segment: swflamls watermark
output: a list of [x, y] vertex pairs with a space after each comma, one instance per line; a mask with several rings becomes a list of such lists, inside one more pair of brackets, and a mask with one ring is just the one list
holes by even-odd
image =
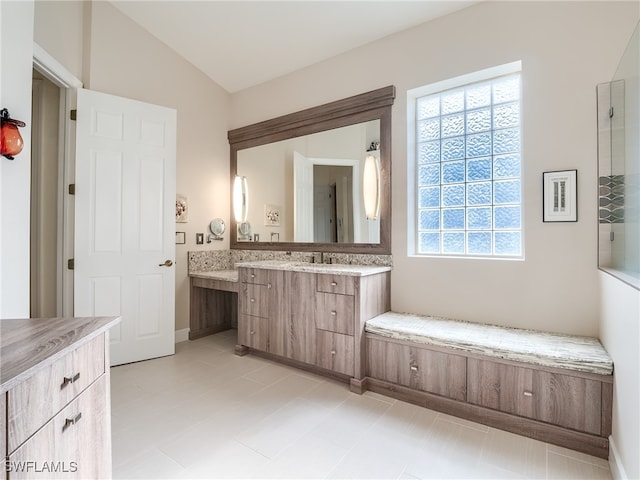
[[11, 473], [75, 473], [78, 469], [78, 464], [74, 461], [64, 462], [66, 461], [24, 461], [4, 460], [4, 471]]

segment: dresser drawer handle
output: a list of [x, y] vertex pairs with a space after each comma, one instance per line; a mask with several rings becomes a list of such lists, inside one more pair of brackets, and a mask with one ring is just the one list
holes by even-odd
[[253, 299], [252, 297], [250, 300], [251, 303], [254, 303], [255, 301], [254, 297]]
[[336, 355], [337, 351], [336, 353], [336, 350], [331, 350], [331, 355]]
[[256, 276], [255, 274], [251, 274], [250, 276], [253, 280]]
[[524, 390], [526, 391], [523, 392], [524, 396], [529, 397], [533, 397], [533, 392], [529, 391]]
[[272, 284], [270, 283], [271, 282], [267, 283], [267, 288], [270, 289], [272, 288]]
[[82, 416], [81, 412], [71, 418], [66, 418], [62, 429], [65, 430], [69, 427], [77, 423], [78, 423]]
[[334, 310], [333, 310], [330, 312], [331, 316], [336, 316], [337, 314], [338, 313]]
[[71, 384], [79, 380], [80, 376], [79, 372], [74, 375], [68, 376], [63, 377], [63, 382], [61, 386], [61, 388], [63, 388], [69, 384]]
[[418, 371], [418, 366], [416, 365], [411, 365], [410, 368], [411, 371]]
[[250, 330], [250, 335], [255, 335], [255, 331], [253, 329], [251, 332]]
[[331, 286], [335, 286], [334, 287], [338, 285], [337, 282], [333, 281], [331, 282]]

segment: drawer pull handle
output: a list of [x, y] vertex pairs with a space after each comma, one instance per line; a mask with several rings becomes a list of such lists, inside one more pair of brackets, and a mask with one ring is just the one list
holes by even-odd
[[253, 335], [255, 334], [255, 331], [252, 330], [251, 332], [250, 330], [250, 334]]
[[336, 353], [336, 350], [331, 350], [331, 355], [336, 355], [337, 351]]
[[251, 274], [250, 276], [252, 279], [255, 278], [255, 274]]
[[62, 388], [77, 381], [80, 377], [80, 373], [79, 372], [74, 375], [70, 376], [66, 376], [63, 378], [63, 382], [61, 386], [61, 388]]
[[336, 316], [337, 314], [338, 313], [334, 310], [329, 313], [333, 316]]
[[335, 286], [334, 287], [338, 285], [337, 282], [333, 281], [331, 282], [331, 286]]
[[272, 288], [272, 284], [270, 283], [268, 283], [267, 286], [268, 289], [271, 289]]
[[533, 392], [529, 391], [525, 391], [523, 392], [524, 396], [529, 397], [533, 397]]
[[78, 414], [71, 418], [67, 418], [65, 419], [65, 423], [63, 427], [63, 431], [67, 429], [69, 427], [77, 423], [78, 423], [82, 416], [81, 412], [78, 413]]
[[411, 365], [410, 368], [411, 371], [418, 371], [418, 366], [416, 365]]
[[255, 301], [254, 297], [253, 299], [252, 297], [250, 300], [251, 303], [254, 303]]

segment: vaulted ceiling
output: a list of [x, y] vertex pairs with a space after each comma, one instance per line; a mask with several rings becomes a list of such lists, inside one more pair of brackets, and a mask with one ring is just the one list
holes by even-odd
[[396, 1], [202, 1], [146, 1], [112, 0], [113, 5], [195, 66], [226, 90], [232, 93], [265, 82], [376, 40], [466, 7], [477, 2], [448, 0]]

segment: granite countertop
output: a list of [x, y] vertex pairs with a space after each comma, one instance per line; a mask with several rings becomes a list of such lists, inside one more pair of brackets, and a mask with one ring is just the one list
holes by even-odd
[[6, 392], [41, 369], [46, 367], [76, 348], [108, 330], [121, 321], [121, 317], [75, 317], [71, 318], [46, 318], [8, 319], [0, 320], [0, 393]]
[[238, 270], [215, 270], [217, 271], [198, 272], [190, 273], [189, 276], [192, 277], [207, 279], [212, 279], [233, 282], [238, 282]]
[[366, 322], [366, 332], [395, 339], [452, 348], [472, 353], [538, 365], [566, 369], [610, 376], [613, 372], [613, 361], [597, 338], [575, 336], [527, 330], [466, 322], [442, 318], [392, 312], [387, 312]]
[[289, 261], [278, 261], [268, 260], [266, 261], [256, 261], [240, 262], [236, 264], [236, 267], [256, 268], [302, 272], [340, 275], [357, 276], [366, 276], [391, 271], [391, 266], [363, 265], [331, 264], [325, 264]]

